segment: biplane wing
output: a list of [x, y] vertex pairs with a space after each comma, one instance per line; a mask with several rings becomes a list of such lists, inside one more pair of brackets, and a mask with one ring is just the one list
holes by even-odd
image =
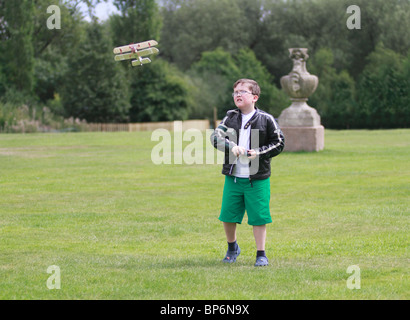
[[153, 40], [151, 40], [147, 41], [138, 43], [130, 44], [125, 46], [117, 47], [113, 49], [114, 54], [120, 54], [130, 52], [135, 52], [135, 51], [147, 48], [156, 47], [154, 46], [158, 45], [157, 41]]
[[156, 48], [147, 48], [149, 49], [144, 49], [140, 51], [133, 52], [120, 54], [116, 55], [114, 58], [115, 61], [120, 61], [132, 59], [136, 59], [140, 57], [145, 57], [150, 55], [159, 53], [159, 50]]
[[142, 66], [140, 65], [151, 63], [151, 60], [148, 58], [141, 58], [137, 60], [134, 60], [131, 62], [132, 66]]

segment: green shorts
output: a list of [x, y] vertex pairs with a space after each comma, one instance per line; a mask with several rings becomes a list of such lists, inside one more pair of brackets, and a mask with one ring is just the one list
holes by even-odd
[[242, 223], [243, 218], [246, 210], [248, 218], [248, 225], [263, 225], [272, 222], [269, 206], [270, 198], [270, 180], [269, 178], [262, 180], [253, 180], [251, 185], [249, 178], [240, 178], [229, 176], [225, 176], [225, 183], [223, 193], [222, 206], [219, 220], [231, 223]]

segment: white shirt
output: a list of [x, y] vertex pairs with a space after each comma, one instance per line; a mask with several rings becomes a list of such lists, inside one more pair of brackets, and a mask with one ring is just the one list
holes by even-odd
[[[245, 126], [252, 117], [256, 111], [255, 109], [254, 111], [246, 115], [242, 114], [242, 123], [241, 128], [239, 133], [239, 137], [238, 146], [244, 147], [246, 151], [250, 149], [250, 140], [251, 128], [250, 124], [245, 130]], [[249, 178], [249, 164], [250, 160], [248, 158], [246, 152], [245, 155], [241, 155], [238, 160], [235, 169], [234, 176], [242, 178]]]

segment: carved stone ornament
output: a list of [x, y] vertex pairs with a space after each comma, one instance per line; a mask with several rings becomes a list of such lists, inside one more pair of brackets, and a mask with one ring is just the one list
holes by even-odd
[[309, 57], [306, 48], [289, 48], [290, 57], [293, 61], [293, 68], [289, 74], [282, 77], [280, 81], [283, 89], [289, 96], [293, 104], [284, 110], [279, 117], [279, 124], [285, 136], [285, 151], [319, 151], [324, 149], [324, 128], [321, 124], [320, 117], [316, 110], [307, 104], [308, 97], [315, 92], [318, 85], [318, 77], [309, 73], [306, 69], [306, 61]]
[[280, 81], [283, 89], [289, 96], [292, 102], [291, 106], [283, 111], [279, 118], [279, 124], [282, 126], [305, 126], [303, 127], [320, 125], [320, 117], [315, 109], [311, 108], [306, 102], [311, 94], [313, 94], [317, 87], [318, 83], [318, 77], [309, 73], [306, 69], [306, 60], [308, 59], [307, 48], [289, 48], [290, 57], [293, 61], [293, 70], [287, 75], [282, 77]]

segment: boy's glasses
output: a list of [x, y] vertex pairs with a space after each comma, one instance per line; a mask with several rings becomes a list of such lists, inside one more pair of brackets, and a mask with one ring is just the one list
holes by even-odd
[[241, 90], [240, 91], [234, 92], [232, 93], [232, 97], [235, 97], [239, 95], [241, 96], [245, 94], [252, 94], [252, 93], [247, 91]]

